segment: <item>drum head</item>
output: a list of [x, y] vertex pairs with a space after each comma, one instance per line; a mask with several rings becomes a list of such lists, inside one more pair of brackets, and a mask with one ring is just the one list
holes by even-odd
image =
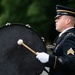
[[40, 35], [34, 30], [32, 28], [28, 28], [27, 26], [20, 24], [10, 24], [10, 25], [2, 27], [1, 29], [0, 27], [0, 75], [38, 75], [43, 71], [44, 67], [44, 66], [41, 62], [36, 59], [36, 55], [29, 51], [28, 49], [21, 45], [18, 45], [17, 42], [19, 39], [22, 39], [24, 43], [32, 49], [37, 52], [46, 52], [46, 50], [43, 40], [42, 40]]

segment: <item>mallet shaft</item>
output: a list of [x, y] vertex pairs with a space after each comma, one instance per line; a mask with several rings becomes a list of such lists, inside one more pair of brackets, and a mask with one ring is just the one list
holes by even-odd
[[22, 43], [23, 46], [29, 50], [36, 55], [38, 54], [32, 49], [26, 45], [27, 44]]

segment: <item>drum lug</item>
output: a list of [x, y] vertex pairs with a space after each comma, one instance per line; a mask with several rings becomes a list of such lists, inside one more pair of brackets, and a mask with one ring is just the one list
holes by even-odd
[[26, 24], [26, 27], [30, 28], [30, 25], [28, 24]]
[[11, 25], [11, 23], [6, 23], [6, 26]]
[[41, 37], [41, 38], [43, 41], [44, 42], [45, 41], [44, 37]]

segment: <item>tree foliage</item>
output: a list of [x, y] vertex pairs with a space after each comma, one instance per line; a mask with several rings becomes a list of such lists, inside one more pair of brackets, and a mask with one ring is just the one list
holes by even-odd
[[12, 0], [0, 0], [0, 11], [1, 9], [0, 14], [0, 26], [2, 26], [6, 24], [7, 22], [14, 23], [19, 23], [30, 24], [30, 26], [34, 28], [39, 33], [48, 40], [52, 41], [52, 43], [55, 37], [56, 37], [57, 33], [55, 29], [54, 22], [54, 18], [56, 14], [56, 12], [55, 8], [56, 4], [59, 4], [72, 7], [75, 8], [74, 2], [75, 2], [74, 0], [64, 0], [66, 1], [60, 0], [14, 0], [16, 1]]

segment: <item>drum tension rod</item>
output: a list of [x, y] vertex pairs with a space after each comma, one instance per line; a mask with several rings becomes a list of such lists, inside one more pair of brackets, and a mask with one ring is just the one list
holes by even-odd
[[29, 50], [34, 54], [37, 55], [37, 54], [34, 50], [29, 47], [24, 43], [23, 44], [23, 40], [21, 39], [19, 39], [17, 43], [18, 45], [22, 45], [23, 46]]

